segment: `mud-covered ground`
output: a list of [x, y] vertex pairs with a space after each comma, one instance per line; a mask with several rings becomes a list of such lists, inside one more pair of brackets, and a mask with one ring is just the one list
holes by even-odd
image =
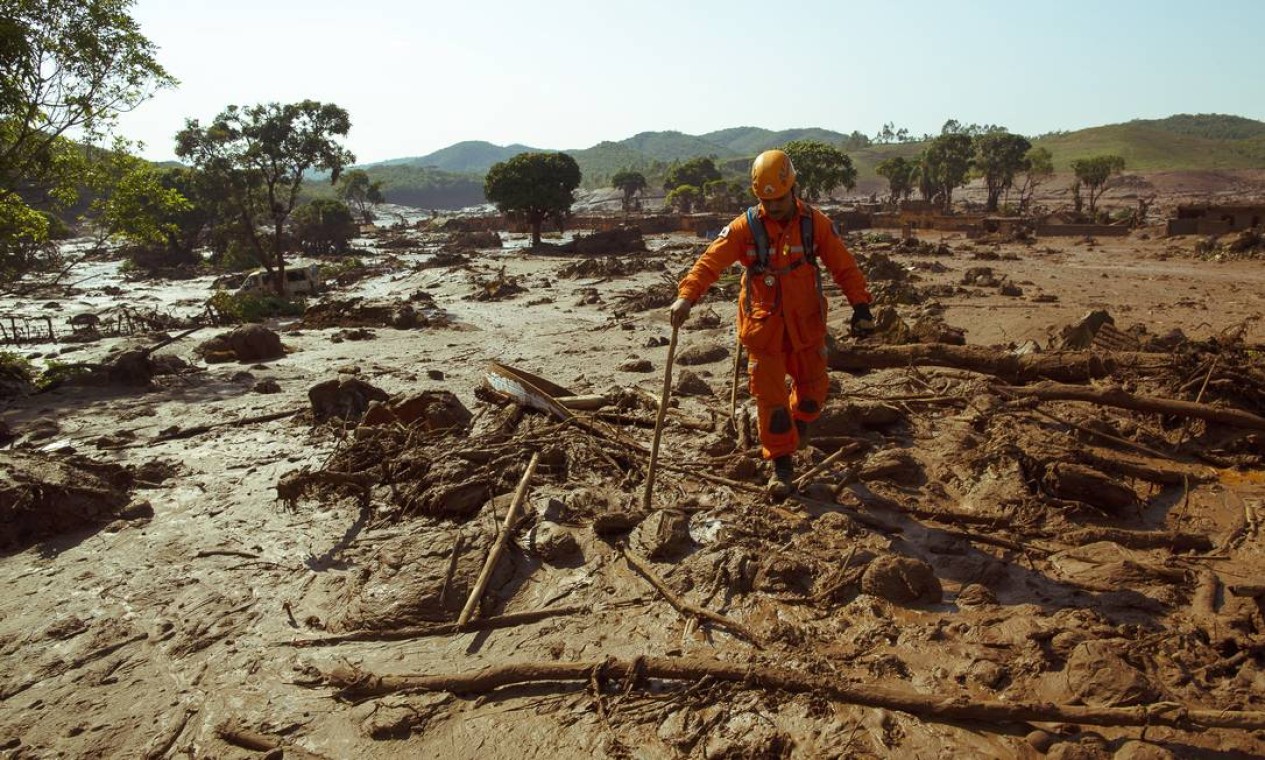
[[[608, 256], [532, 255], [519, 245], [461, 250], [447, 236], [410, 234], [364, 258], [371, 271], [329, 290], [304, 319], [273, 324], [284, 354], [263, 333], [205, 344], [224, 329], [210, 327], [158, 349], [137, 373], [100, 376], [4, 401], [0, 540], [0, 750], [10, 757], [651, 757], [1250, 757], [1265, 754], [1265, 625], [1259, 605], [1265, 402], [1265, 257], [1194, 252], [1198, 241], [1146, 229], [1121, 239], [994, 242], [928, 232], [908, 243], [875, 232], [851, 236], [879, 295], [881, 334], [857, 343], [843, 331], [848, 311], [832, 287], [832, 402], [797, 460], [799, 473], [842, 451], [785, 503], [767, 501], [742, 389], [736, 426], [729, 416], [734, 354], [732, 283], [722, 283], [681, 332], [651, 506], [642, 507], [655, 412], [668, 352], [670, 285], [702, 248], [693, 237], [649, 237], [647, 251]], [[580, 395], [604, 395], [605, 408], [559, 415], [523, 409], [482, 388], [489, 360], [524, 369]], [[457, 622], [533, 455], [537, 464], [512, 533], [464, 632]], [[120, 346], [157, 346], [161, 334], [28, 348], [47, 359], [117, 365]], [[1028, 395], [1047, 377], [1081, 389], [1118, 391], [1082, 401]], [[1112, 326], [1065, 330], [1092, 309], [1109, 313]], [[1125, 398], [1188, 403], [1185, 408], [1128, 408]], [[848, 369], [883, 355], [886, 369]]]

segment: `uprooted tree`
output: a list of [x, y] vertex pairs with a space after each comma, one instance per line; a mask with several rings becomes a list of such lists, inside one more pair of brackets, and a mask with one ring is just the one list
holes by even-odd
[[337, 182], [344, 167], [354, 162], [354, 156], [333, 138], [346, 136], [351, 126], [347, 111], [336, 105], [309, 100], [291, 104], [268, 103], [244, 108], [229, 106], [204, 128], [197, 120], [187, 120], [186, 128], [177, 134], [177, 156], [190, 160], [197, 169], [223, 182], [228, 200], [255, 256], [269, 273], [278, 295], [284, 295], [286, 240], [284, 227], [298, 203], [303, 177], [309, 171], [329, 172], [331, 184]]
[[533, 247], [540, 245], [542, 224], [547, 219], [562, 219], [569, 211], [573, 202], [573, 194], [581, 182], [581, 172], [575, 160], [566, 153], [529, 152], [518, 155], [490, 167], [485, 179], [484, 194], [504, 214], [522, 214], [531, 227]]
[[154, 47], [128, 12], [133, 0], [85, 0], [76, 4], [52, 0], [6, 0], [0, 19], [0, 61], [4, 74], [0, 79], [0, 282], [9, 282], [38, 266], [54, 252], [48, 242], [54, 225], [49, 214], [66, 208], [77, 200], [81, 178], [92, 158], [100, 153], [84, 146], [106, 141], [118, 113], [132, 110], [159, 89], [176, 83], [154, 58]]

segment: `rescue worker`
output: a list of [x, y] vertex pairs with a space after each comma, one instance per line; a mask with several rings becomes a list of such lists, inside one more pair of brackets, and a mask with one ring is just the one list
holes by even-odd
[[[757, 404], [762, 457], [773, 462], [774, 470], [768, 484], [769, 495], [779, 499], [791, 494], [793, 478], [792, 455], [806, 436], [808, 425], [820, 416], [828, 390], [826, 355], [826, 300], [822, 294], [820, 265], [824, 265], [852, 305], [851, 326], [858, 333], [875, 329], [865, 277], [827, 217], [795, 197], [796, 174], [789, 156], [782, 150], [770, 150], [758, 155], [751, 168], [752, 190], [760, 202], [723, 229], [678, 285], [678, 298], [669, 309], [670, 324], [677, 328], [687, 321], [691, 308], [728, 267], [737, 262], [745, 267], [738, 299], [738, 335], [749, 356], [750, 391]], [[806, 251], [805, 238], [812, 239]]]

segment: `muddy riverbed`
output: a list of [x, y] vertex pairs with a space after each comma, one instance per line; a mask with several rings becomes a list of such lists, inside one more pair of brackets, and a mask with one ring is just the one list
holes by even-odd
[[[1265, 411], [1265, 257], [1197, 258], [1194, 238], [1164, 238], [1153, 228], [1123, 238], [989, 242], [930, 232], [908, 243], [875, 232], [851, 237], [879, 296], [883, 334], [858, 343], [844, 332], [848, 310], [832, 288], [832, 401], [797, 460], [799, 474], [841, 451], [787, 502], [769, 503], [747, 413], [729, 419], [734, 355], [732, 283], [713, 292], [682, 331], [651, 507], [642, 506], [649, 449], [671, 332], [663, 308], [704, 241], [689, 236], [648, 236], [647, 249], [597, 257], [531, 254], [522, 235], [445, 260], [446, 236], [409, 233], [403, 245], [361, 240], [372, 273], [321, 294], [307, 317], [269, 323], [284, 348], [275, 358], [243, 358], [199, 345], [230, 328], [208, 327], [156, 350], [148, 383], [74, 383], [1, 401], [4, 554], [0, 559], [0, 752], [16, 757], [577, 757], [1253, 757], [1265, 752], [1265, 624], [1260, 607], [1265, 430], [1252, 427]], [[197, 318], [212, 280], [126, 282], [105, 262], [71, 295], [5, 300], [6, 315], [58, 314], [57, 340], [10, 348], [35, 360], [109, 363], [124, 347], [153, 347], [181, 330], [64, 339], [71, 314], [144, 304], [183, 321]], [[607, 406], [559, 415], [523, 408], [484, 388], [489, 361], [522, 369]], [[1061, 385], [1189, 404], [1175, 411], [1031, 394], [1054, 370], [1011, 367], [1016, 357], [1058, 357]], [[533, 455], [536, 464], [511, 533], [464, 630], [456, 627]], [[857, 364], [911, 346], [945, 347], [871, 370]], [[1114, 320], [1079, 337], [1069, 328], [1094, 309]]]

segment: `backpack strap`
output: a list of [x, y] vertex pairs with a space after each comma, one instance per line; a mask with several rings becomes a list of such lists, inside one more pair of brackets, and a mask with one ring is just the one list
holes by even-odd
[[746, 213], [747, 222], [755, 243], [756, 253], [756, 262], [747, 268], [757, 273], [763, 273], [768, 267], [770, 256], [770, 241], [765, 227], [758, 215], [758, 206], [750, 206]]

